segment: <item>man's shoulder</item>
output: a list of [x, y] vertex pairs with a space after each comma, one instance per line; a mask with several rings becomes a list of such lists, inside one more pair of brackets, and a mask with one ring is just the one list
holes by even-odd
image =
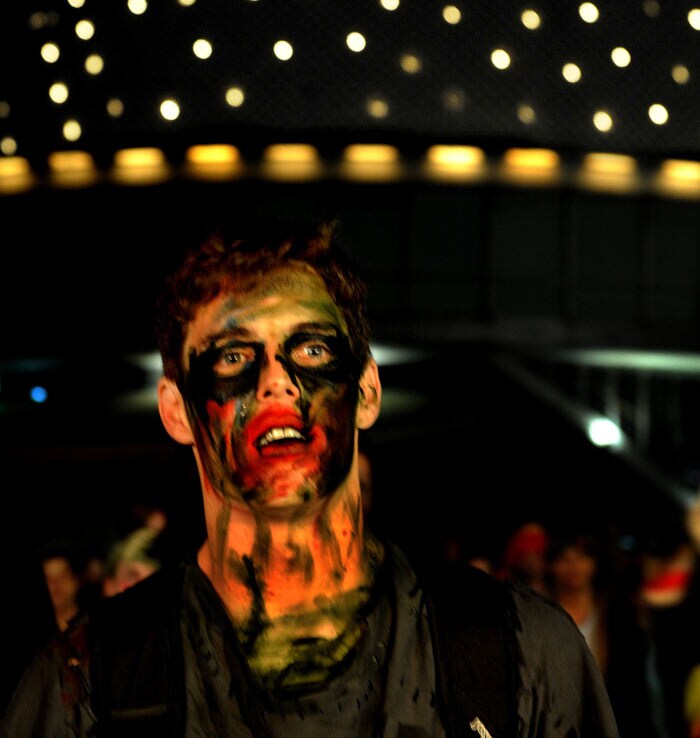
[[534, 632], [544, 638], [555, 640], [562, 635], [574, 634], [574, 641], [577, 645], [584, 641], [583, 636], [575, 622], [568, 612], [554, 599], [546, 594], [531, 588], [523, 584], [508, 580], [502, 583], [509, 591], [514, 605], [514, 609], [520, 622], [521, 627]]
[[525, 641], [529, 647], [541, 647], [546, 643], [556, 643], [559, 638], [565, 638], [576, 648], [581, 645], [583, 637], [570, 615], [551, 597], [511, 580], [504, 580], [469, 564], [445, 562], [437, 564], [417, 564], [404, 553], [403, 560], [414, 566], [428, 602], [443, 624], [451, 624], [455, 627], [488, 623], [499, 623], [515, 633], [526, 636]]
[[92, 650], [98, 641], [102, 649], [108, 644], [111, 650], [138, 651], [139, 646], [156, 634], [168, 632], [179, 621], [186, 564], [181, 563], [163, 568], [120, 593], [103, 599], [94, 606], [89, 613], [85, 625], [88, 643]]
[[[511, 735], [519, 720], [529, 725], [542, 724], [542, 736], [570, 734], [561, 725], [569, 725], [571, 734], [582, 734], [581, 725], [593, 726], [591, 734], [617, 738], [618, 734], [603, 680], [582, 634], [571, 617], [556, 601], [534, 590], [467, 565], [441, 563], [437, 566], [419, 567], [419, 577], [424, 591], [433, 629], [436, 665], [440, 682], [447, 696], [448, 712], [457, 711], [466, 697], [478, 716], [487, 715], [497, 728], [491, 735]], [[458, 725], [469, 724], [469, 711], [460, 714]], [[559, 710], [555, 719], [551, 714], [551, 699], [556, 700]]]
[[428, 562], [416, 561], [407, 556], [417, 573], [418, 580], [432, 606], [443, 611], [444, 617], [449, 617], [451, 612], [456, 618], [463, 618], [465, 609], [468, 610], [472, 619], [493, 618], [500, 620], [510, 618], [514, 611], [514, 599], [517, 595], [506, 582], [476, 567], [459, 562]]
[[436, 672], [437, 691], [444, 703], [443, 711], [454, 735], [460, 734], [463, 725], [471, 725], [477, 718], [493, 736], [514, 735], [517, 719], [517, 695], [519, 691], [515, 631], [513, 624], [514, 604], [509, 589], [501, 581], [481, 570], [471, 566], [442, 562], [437, 566], [419, 567], [418, 575], [424, 595], [433, 637], [432, 641]]
[[522, 618], [521, 626], [535, 622], [551, 624], [567, 630], [576, 625], [567, 612], [552, 598], [515, 581], [503, 579], [472, 565], [459, 562], [424, 560], [399, 545], [390, 542], [387, 546], [395, 570], [414, 572], [420, 585], [430, 600], [439, 605], [444, 603], [451, 606], [458, 603], [485, 614], [494, 615], [507, 611], [511, 617]]

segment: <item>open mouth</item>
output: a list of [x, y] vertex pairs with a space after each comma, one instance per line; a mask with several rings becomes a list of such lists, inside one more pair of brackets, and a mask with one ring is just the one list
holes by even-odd
[[284, 443], [290, 441], [297, 441], [306, 442], [307, 438], [298, 429], [287, 426], [285, 427], [275, 427], [270, 429], [259, 438], [256, 443], [257, 448], [261, 449], [272, 444]]

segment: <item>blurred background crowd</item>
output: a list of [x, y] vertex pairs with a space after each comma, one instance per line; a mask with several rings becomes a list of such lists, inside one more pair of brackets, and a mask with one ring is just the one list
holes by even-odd
[[[476, 566], [491, 575], [535, 590], [558, 603], [575, 622], [596, 658], [607, 685], [622, 735], [661, 738], [700, 736], [700, 549], [700, 504], [689, 508], [682, 526], [671, 536], [663, 526], [642, 547], [622, 537], [607, 520], [576, 515], [552, 518], [504, 517], [500, 539], [471, 534], [468, 528], [456, 524], [438, 527], [425, 539], [410, 535], [392, 526], [382, 502], [382, 458], [375, 444], [365, 439], [361, 449], [362, 489], [366, 524], [382, 535], [400, 538], [407, 551], [425, 565]], [[143, 501], [111, 512], [102, 522], [101, 532], [56, 529], [33, 550], [19, 549], [6, 580], [6, 648], [1, 695], [3, 707], [30, 658], [50, 637], [65, 630], [70, 621], [102, 598], [114, 596], [165, 567], [195, 554], [197, 541], [204, 535], [195, 510], [186, 521], [175, 519], [167, 509]]]

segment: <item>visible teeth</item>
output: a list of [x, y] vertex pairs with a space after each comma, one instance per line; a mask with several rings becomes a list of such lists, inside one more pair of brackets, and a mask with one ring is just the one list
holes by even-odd
[[266, 433], [260, 440], [258, 444], [261, 447], [265, 446], [272, 442], [284, 439], [294, 439], [303, 440], [304, 436], [296, 429], [289, 427], [277, 427], [269, 430]]

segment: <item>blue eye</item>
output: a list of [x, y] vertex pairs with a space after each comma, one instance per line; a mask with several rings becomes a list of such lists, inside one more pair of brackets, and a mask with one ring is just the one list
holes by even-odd
[[249, 365], [255, 361], [255, 352], [253, 348], [249, 347], [244, 347], [237, 346], [233, 347], [225, 347], [220, 350], [218, 358], [213, 367], [216, 374], [222, 377], [229, 377], [236, 376], [244, 371]]
[[334, 360], [335, 356], [328, 345], [324, 342], [316, 340], [304, 342], [296, 346], [292, 352], [292, 358], [295, 364], [299, 366], [308, 367], [324, 366]]
[[304, 350], [311, 356], [321, 356], [325, 353], [327, 353], [327, 348], [322, 345], [318, 344], [316, 345], [309, 346]]

